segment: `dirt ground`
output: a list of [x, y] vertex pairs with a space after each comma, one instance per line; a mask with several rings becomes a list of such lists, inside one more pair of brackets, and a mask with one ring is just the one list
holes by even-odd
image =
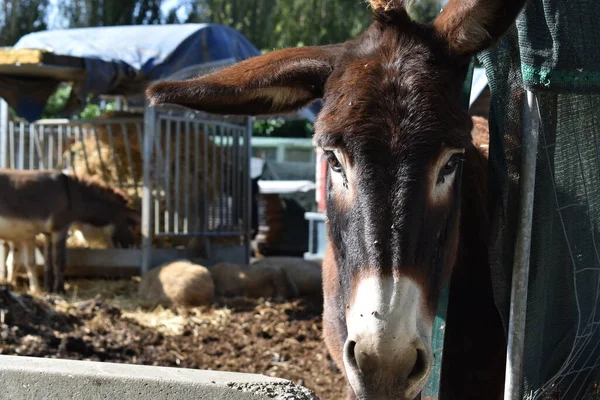
[[138, 281], [134, 279], [115, 281], [70, 281], [66, 296], [33, 297], [0, 285], [0, 354], [85, 360], [257, 373], [284, 378], [312, 389], [323, 400], [335, 400], [343, 398], [343, 378], [332, 363], [321, 338], [322, 323], [321, 318], [322, 306], [319, 301], [304, 299], [280, 303], [265, 300], [233, 299], [219, 299], [214, 307], [177, 310], [159, 308], [152, 310], [141, 310], [135, 299]]

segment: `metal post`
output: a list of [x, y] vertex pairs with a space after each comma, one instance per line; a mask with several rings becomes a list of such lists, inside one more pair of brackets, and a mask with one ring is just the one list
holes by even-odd
[[144, 118], [143, 165], [143, 180], [141, 225], [142, 243], [142, 250], [141, 271], [143, 275], [149, 270], [151, 257], [152, 245], [152, 183], [151, 179], [152, 173], [152, 165], [153, 147], [155, 134], [156, 110], [154, 107], [149, 107], [148, 102], [146, 102]]
[[122, 101], [122, 97], [120, 96], [116, 96], [115, 101], [115, 110], [117, 111], [121, 111], [123, 110]]
[[246, 198], [245, 210], [244, 214], [245, 234], [244, 242], [245, 252], [245, 263], [250, 264], [250, 240], [252, 224], [252, 190], [250, 169], [252, 154], [252, 145], [251, 143], [252, 139], [253, 125], [254, 117], [248, 117], [247, 126], [247, 133], [244, 138], [245, 157], [246, 157], [244, 169], [244, 191]]
[[9, 125], [8, 105], [4, 99], [0, 98], [0, 168], [8, 168], [8, 147]]
[[524, 120], [521, 144], [521, 162], [519, 204], [512, 280], [509, 327], [508, 332], [507, 359], [504, 400], [521, 400], [523, 356], [525, 335], [528, 284], [533, 210], [535, 184], [536, 160], [539, 132], [539, 123], [537, 109], [537, 99], [531, 91], [527, 91], [527, 101], [524, 108]]
[[[8, 147], [9, 125], [8, 105], [4, 99], [0, 98], [0, 168], [8, 168]], [[6, 277], [6, 260], [8, 253], [8, 249], [5, 241], [0, 239], [0, 272], [0, 278], [5, 279]]]
[[276, 151], [276, 161], [279, 162], [284, 162], [285, 160], [285, 149], [284, 145], [280, 144], [277, 144]]

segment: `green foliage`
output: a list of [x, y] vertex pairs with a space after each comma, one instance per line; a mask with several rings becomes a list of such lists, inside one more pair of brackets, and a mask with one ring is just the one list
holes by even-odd
[[366, 28], [371, 21], [370, 13], [367, 2], [363, 0], [305, 0], [301, 1], [285, 0], [199, 0], [192, 5], [192, 11], [185, 22], [211, 22], [226, 25], [240, 31], [259, 49], [271, 49], [303, 45], [317, 45], [345, 41], [355, 37]]
[[296, 138], [310, 138], [314, 132], [312, 123], [302, 120], [286, 121], [280, 118], [274, 118], [272, 119], [255, 121], [253, 125], [253, 136], [263, 137], [264, 136]]
[[[70, 95], [72, 89], [71, 85], [63, 84], [53, 93], [46, 104], [41, 118], [59, 118], [64, 107]], [[103, 112], [95, 100], [93, 96], [89, 95], [85, 108], [78, 114], [69, 117], [82, 120], [94, 119], [100, 117], [101, 113]], [[116, 109], [116, 106], [114, 102], [110, 102], [106, 104], [104, 111], [112, 111]]]
[[63, 0], [58, 2], [60, 13], [68, 22], [68, 27], [82, 27], [105, 26], [128, 25], [153, 24], [160, 22], [160, 0]]
[[412, 19], [424, 23], [431, 23], [438, 15], [442, 8], [442, 0], [415, 0], [410, 2], [409, 3], [408, 12]]
[[46, 29], [46, 16], [49, 4], [49, 0], [0, 0], [0, 46], [11, 46], [17, 42], [22, 36], [29, 33]]
[[54, 92], [48, 100], [42, 113], [42, 118], [57, 118], [62, 110], [68, 99], [71, 92], [71, 86], [64, 84], [65, 85], [60, 85], [58, 89]]

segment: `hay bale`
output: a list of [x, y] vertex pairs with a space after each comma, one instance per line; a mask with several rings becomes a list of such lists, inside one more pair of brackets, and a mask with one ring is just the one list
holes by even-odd
[[112, 231], [106, 227], [98, 227], [88, 224], [76, 222], [72, 224], [67, 241], [67, 247], [74, 248], [108, 249], [114, 247], [112, 241]]
[[321, 267], [316, 263], [297, 257], [266, 257], [250, 265], [254, 268], [269, 267], [281, 269], [285, 275], [287, 280], [292, 288], [294, 296], [311, 296], [320, 297], [322, 294], [322, 274]]
[[140, 301], [145, 305], [150, 307], [154, 307], [160, 304], [166, 306], [170, 305], [188, 307], [207, 306], [213, 304], [214, 294], [214, 285], [209, 271], [205, 267], [182, 260], [169, 263], [151, 270], [143, 276], [139, 288]]
[[[105, 227], [95, 227], [89, 224], [75, 222], [70, 226], [66, 243], [67, 248], [109, 249], [114, 247], [112, 243], [111, 234], [109, 230]], [[38, 234], [35, 238], [36, 247], [43, 249], [45, 245], [45, 238], [44, 234]], [[138, 226], [135, 230], [139, 230]]]
[[228, 297], [267, 298], [285, 299], [293, 296], [293, 289], [281, 268], [268, 265], [262, 265], [254, 266], [225, 263], [219, 263], [209, 269], [215, 285], [215, 294], [218, 296]]

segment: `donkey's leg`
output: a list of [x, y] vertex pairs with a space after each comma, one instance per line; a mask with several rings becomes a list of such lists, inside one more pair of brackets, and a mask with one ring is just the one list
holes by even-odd
[[53, 259], [54, 273], [54, 291], [57, 293], [64, 293], [64, 272], [66, 268], [66, 242], [68, 235], [68, 227], [61, 231], [53, 233], [52, 237], [53, 253], [54, 261]]
[[22, 252], [21, 247], [22, 247], [20, 242], [10, 242], [9, 247], [9, 255], [7, 258], [7, 271], [8, 269], [7, 277], [7, 281], [14, 286], [16, 286], [17, 280], [17, 275], [20, 269], [20, 266], [22, 262]]
[[45, 257], [44, 266], [44, 287], [46, 292], [51, 293], [54, 285], [53, 262], [54, 258], [53, 255], [53, 251], [52, 234], [44, 234], [44, 259]]
[[7, 250], [6, 243], [4, 240], [0, 240], [0, 281], [6, 281], [7, 277], [7, 258], [8, 254]]
[[35, 257], [35, 251], [36, 247], [35, 243], [35, 239], [31, 240], [33, 241], [23, 242], [21, 249], [22, 255], [21, 259], [26, 268], [29, 282], [30, 291], [33, 293], [40, 293], [40, 288], [39, 281], [37, 275], [37, 265]]

